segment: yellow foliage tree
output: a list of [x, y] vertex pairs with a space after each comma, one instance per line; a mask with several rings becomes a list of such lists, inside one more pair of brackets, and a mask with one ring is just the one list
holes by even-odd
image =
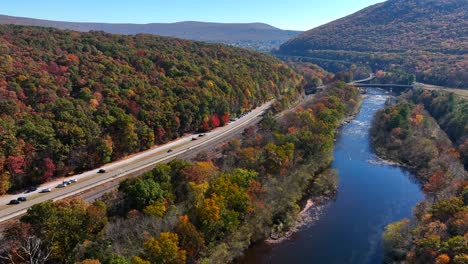
[[252, 168], [257, 165], [259, 151], [252, 147], [248, 147], [240, 150], [238, 156], [240, 165], [241, 163], [243, 167]]
[[190, 191], [193, 196], [194, 202], [195, 207], [196, 207], [200, 206], [203, 202], [203, 200], [207, 191], [209, 187], [208, 181], [200, 184], [196, 184], [195, 182], [189, 182], [188, 185]]
[[419, 114], [416, 114], [412, 119], [411, 121], [415, 124], [417, 125], [421, 123], [424, 119], [423, 115]]
[[132, 264], [151, 264], [151, 262], [143, 259], [141, 257], [135, 256], [132, 259]]
[[177, 234], [169, 232], [161, 232], [159, 238], [152, 237], [144, 243], [145, 258], [151, 263], [170, 264], [180, 264], [186, 262], [186, 251], [179, 248], [179, 239]]
[[143, 213], [149, 215], [150, 215], [162, 218], [166, 211], [166, 207], [163, 202], [157, 201], [156, 201], [147, 206], [143, 209]]
[[464, 264], [468, 263], [468, 254], [461, 254], [456, 256], [455, 255], [453, 263], [456, 264]]
[[85, 260], [84, 260], [80, 262], [77, 263], [79, 264], [101, 264], [101, 262], [99, 260], [95, 259], [87, 259]]
[[219, 205], [219, 200], [222, 200], [222, 197], [218, 197], [215, 193], [214, 195], [213, 193], [212, 198], [206, 198], [203, 203], [198, 209], [198, 214], [200, 218], [202, 221], [211, 222], [215, 222], [220, 220], [221, 218], [221, 209]]
[[8, 171], [1, 172], [0, 170], [0, 195], [2, 195], [6, 193], [9, 189], [11, 186], [10, 179], [10, 175]]
[[214, 82], [210, 80], [210, 81], [207, 82], [207, 84], [209, 88], [213, 88], [215, 86]]

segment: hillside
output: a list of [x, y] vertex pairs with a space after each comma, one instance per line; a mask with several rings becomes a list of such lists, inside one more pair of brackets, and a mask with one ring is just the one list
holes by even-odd
[[53, 21], [27, 18], [0, 15], [0, 24], [9, 24], [35, 26], [50, 27], [86, 32], [91, 31], [102, 31], [115, 34], [125, 34], [132, 35], [141, 33], [182, 38], [191, 40], [222, 43], [248, 48], [254, 49], [267, 52], [283, 43], [292, 37], [302, 32], [299, 31], [282, 30], [266, 24], [260, 23], [216, 23], [196, 22], [190, 21], [174, 23], [127, 24], [95, 23], [84, 23]]
[[281, 46], [279, 54], [291, 56], [302, 56], [314, 58], [316, 63], [330, 70], [340, 70], [339, 62], [348, 66], [352, 63], [368, 67], [372, 70], [384, 69], [399, 66], [412, 73], [416, 74], [418, 80], [435, 84], [447, 85], [455, 87], [468, 87], [468, 76], [466, 72], [468, 65], [468, 0], [389, 0], [383, 3], [371, 6], [351, 15], [311, 30], [293, 38]]
[[0, 195], [6, 191], [44, 182], [51, 178], [96, 167], [101, 164], [173, 139], [188, 132], [205, 131], [224, 124], [231, 116], [235, 116], [275, 97], [281, 96], [285, 101], [295, 96], [302, 78], [284, 64], [269, 55], [218, 44], [210, 44], [142, 34], [134, 36], [114, 35], [101, 32], [84, 33], [46, 28], [2, 25], [0, 29], [0, 139]]

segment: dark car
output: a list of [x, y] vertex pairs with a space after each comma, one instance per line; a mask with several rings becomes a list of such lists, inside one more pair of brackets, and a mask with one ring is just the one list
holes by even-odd
[[20, 201], [16, 200], [12, 200], [8, 203], [11, 204], [20, 204]]
[[201, 137], [205, 136], [205, 134], [200, 134], [197, 136]]
[[166, 152], [169, 153], [170, 153], [174, 150], [170, 149]]
[[98, 172], [99, 173], [104, 173], [107, 171], [103, 169], [99, 169]]
[[27, 197], [20, 197], [16, 199], [18, 200], [16, 201], [18, 201], [22, 202], [27, 201]]
[[26, 192], [27, 193], [33, 192], [37, 190], [39, 188], [35, 187], [31, 187], [27, 189]]
[[196, 140], [198, 139], [194, 137], [193, 136], [192, 141]]

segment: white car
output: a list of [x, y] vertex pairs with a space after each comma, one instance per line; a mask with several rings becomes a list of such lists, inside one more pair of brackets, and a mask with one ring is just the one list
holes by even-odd
[[51, 188], [45, 188], [41, 190], [40, 193], [46, 193], [51, 192]]

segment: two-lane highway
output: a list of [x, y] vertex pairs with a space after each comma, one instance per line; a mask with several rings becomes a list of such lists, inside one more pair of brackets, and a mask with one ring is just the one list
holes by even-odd
[[[97, 169], [69, 177], [79, 181], [62, 188], [56, 188], [62, 181], [62, 179], [47, 183], [39, 187], [37, 191], [26, 194], [11, 195], [7, 195], [0, 197], [0, 223], [24, 214], [28, 208], [35, 204], [49, 200], [58, 200], [73, 196], [104, 184], [112, 182], [114, 186], [118, 184], [116, 180], [154, 166], [156, 164], [162, 162], [167, 162], [178, 157], [186, 157], [194, 155], [202, 149], [220, 142], [234, 135], [239, 133], [246, 127], [255, 124], [260, 120], [259, 116], [265, 112], [271, 105], [273, 100], [255, 109], [241, 118], [223, 127], [218, 128], [201, 136], [197, 135], [190, 135], [164, 145], [152, 148], [152, 149], [129, 156], [125, 159], [108, 164], [102, 167], [106, 173], [97, 174]], [[26, 196], [28, 200], [17, 205], [5, 205], [11, 200], [21, 196]], [[50, 188], [53, 190], [49, 193], [38, 193], [41, 189]]]

